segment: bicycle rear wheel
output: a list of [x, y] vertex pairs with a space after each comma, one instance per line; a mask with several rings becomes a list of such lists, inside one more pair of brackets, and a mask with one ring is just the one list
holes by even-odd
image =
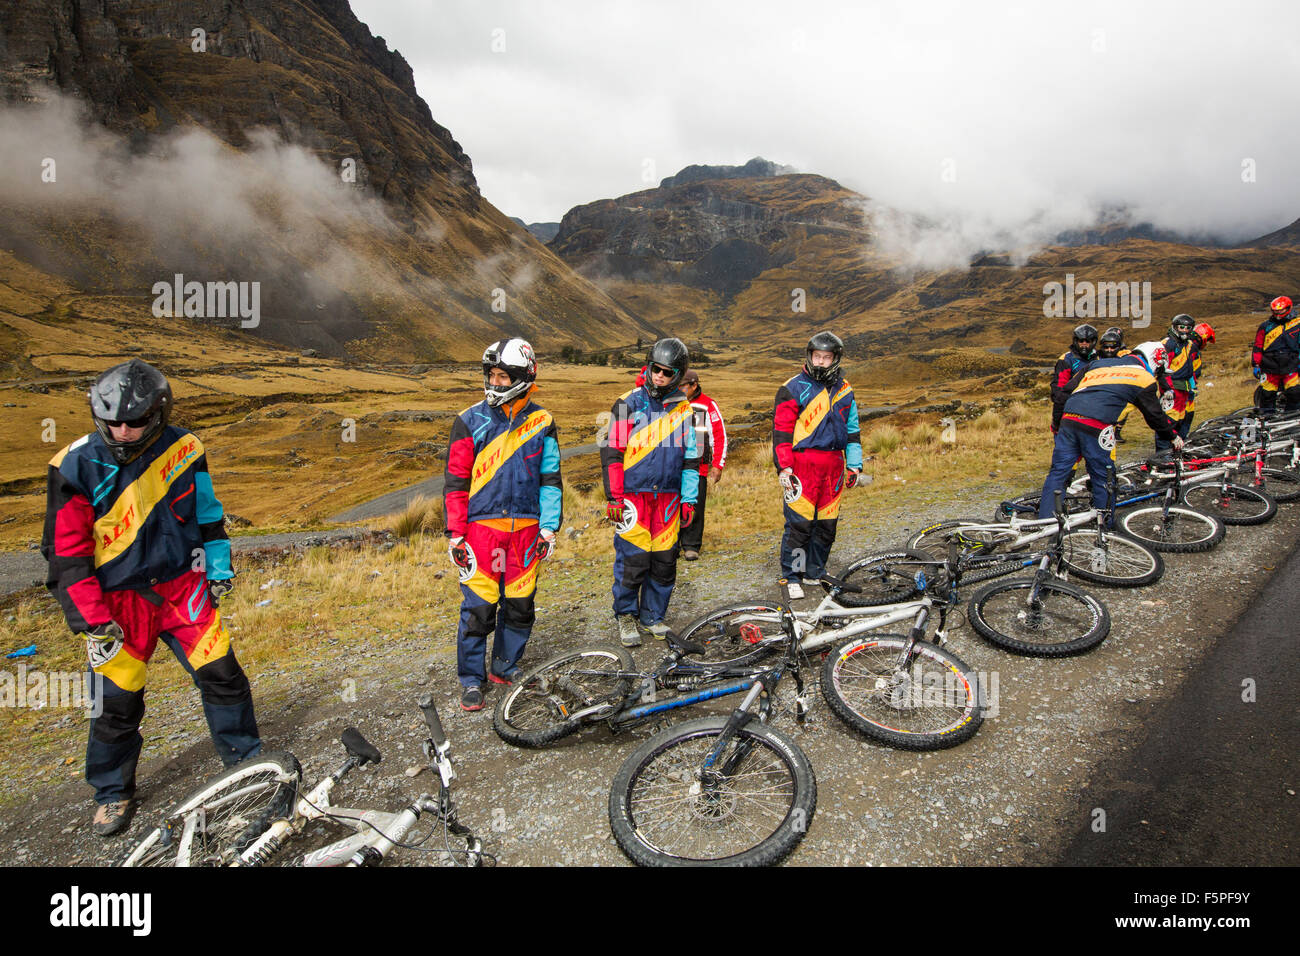
[[1035, 600], [1031, 603], [1030, 595], [1035, 583], [1033, 577], [993, 583], [973, 594], [968, 606], [968, 617], [974, 630], [983, 637], [1003, 649], [1026, 656], [1059, 657], [1082, 653], [1100, 644], [1109, 634], [1111, 623], [1108, 610], [1104, 604], [1081, 590], [1057, 581], [1045, 581], [1040, 584]]
[[1121, 511], [1118, 523], [1125, 534], [1145, 543], [1157, 551], [1176, 553], [1204, 552], [1210, 550], [1222, 541], [1226, 532], [1225, 526], [1218, 518], [1186, 507], [1170, 506], [1167, 512], [1159, 504]]
[[128, 867], [159, 866], [229, 866], [261, 836], [274, 821], [291, 818], [301, 775], [300, 765], [292, 753], [261, 753], [229, 770], [186, 798], [168, 811], [163, 825], [147, 835], [121, 865]]
[[1258, 480], [1252, 469], [1246, 470], [1236, 478], [1236, 482], [1244, 486], [1267, 494], [1279, 503], [1288, 503], [1300, 500], [1300, 474], [1284, 469], [1264, 467]]
[[[636, 670], [631, 653], [620, 647], [584, 647], [553, 657], [524, 675], [500, 698], [494, 711], [493, 726], [498, 735], [508, 743], [523, 747], [541, 747], [573, 733], [584, 723], [601, 719], [617, 710], [626, 699], [631, 686], [631, 679], [620, 675]], [[583, 718], [575, 718], [573, 714], [592, 707], [601, 708]]]
[[1216, 516], [1226, 525], [1239, 526], [1251, 526], [1266, 523], [1276, 515], [1277, 503], [1269, 494], [1251, 488], [1230, 484], [1223, 489], [1217, 481], [1183, 488], [1181, 500], [1184, 505], [1198, 511]]
[[705, 662], [737, 664], [761, 658], [777, 648], [785, 635], [781, 627], [779, 606], [773, 602], [756, 601], [747, 603], [725, 606], [709, 612], [688, 624], [678, 635], [681, 639], [703, 645], [706, 651], [702, 658]]
[[807, 757], [789, 737], [755, 720], [736, 730], [708, 772], [703, 762], [717, 745], [729, 718], [703, 718], [673, 726], [647, 741], [627, 758], [615, 775], [609, 797], [610, 826], [618, 844], [633, 861], [643, 866], [720, 865], [765, 866], [780, 862], [804, 837], [816, 807], [816, 779]]
[[971, 526], [989, 525], [989, 523], [976, 518], [946, 520], [926, 525], [907, 539], [906, 548], [921, 551], [941, 560], [946, 559], [950, 542], [955, 540], [963, 552], [981, 554], [999, 549], [1001, 540], [1006, 536], [1006, 532], [987, 530], [971, 530]]
[[934, 556], [925, 551], [903, 548], [870, 553], [855, 560], [842, 571], [839, 578], [863, 589], [860, 593], [843, 592], [835, 599], [842, 605], [855, 607], [876, 606], [915, 600], [921, 593], [914, 578], [919, 571], [931, 582], [937, 582], [944, 571], [942, 565], [937, 564]]
[[860, 733], [889, 746], [909, 750], [938, 750], [958, 745], [975, 734], [983, 720], [984, 709], [977, 676], [961, 659], [926, 641], [917, 642], [913, 661], [903, 660], [910, 639], [902, 635], [870, 634], [849, 639], [834, 648], [824, 661], [821, 685], [827, 702], [835, 714]]
[[1063, 537], [1064, 552], [1063, 564], [1080, 579], [1105, 586], [1124, 587], [1140, 587], [1154, 583], [1164, 574], [1165, 566], [1162, 557], [1146, 544], [1118, 533], [1108, 532], [1103, 536], [1095, 529], [1078, 529], [1067, 533]]

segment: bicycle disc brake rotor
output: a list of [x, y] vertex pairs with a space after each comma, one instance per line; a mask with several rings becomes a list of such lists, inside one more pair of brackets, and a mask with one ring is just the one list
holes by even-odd
[[717, 826], [735, 813], [738, 802], [738, 797], [734, 789], [726, 785], [720, 774], [710, 774], [713, 779], [706, 781], [702, 779], [695, 779], [689, 790], [690, 798], [689, 807], [692, 817], [698, 822], [706, 826]]

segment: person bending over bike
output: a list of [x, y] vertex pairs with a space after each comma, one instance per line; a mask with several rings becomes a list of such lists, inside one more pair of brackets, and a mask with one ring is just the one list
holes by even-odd
[[161, 638], [198, 686], [210, 734], [224, 765], [231, 766], [261, 750], [249, 681], [237, 661], [217, 603], [232, 588], [233, 573], [221, 502], [215, 497], [202, 442], [190, 432], [168, 424], [173, 401], [171, 388], [160, 370], [134, 358], [102, 373], [90, 388], [89, 403], [96, 430], [64, 448], [50, 461], [42, 552], [49, 564], [46, 587], [55, 595], [73, 632], [85, 635], [91, 671], [91, 718], [84, 776], [95, 792], [94, 832], [104, 837], [125, 830], [135, 809], [136, 768], [144, 740], [138, 731], [143, 717], [146, 668]]
[[1300, 408], [1300, 316], [1293, 313], [1292, 300], [1286, 296], [1279, 296], [1270, 303], [1271, 316], [1258, 327], [1251, 355], [1252, 375], [1260, 382], [1254, 394], [1254, 406], [1264, 412], [1275, 412], [1281, 394], [1287, 413]]
[[1093, 506], [1099, 509], [1107, 507], [1107, 470], [1114, 460], [1114, 425], [1127, 405], [1134, 405], [1158, 437], [1169, 443], [1174, 450], [1181, 450], [1184, 441], [1175, 432], [1158, 399], [1157, 379], [1168, 356], [1160, 342], [1147, 342], [1137, 346], [1130, 356], [1096, 360], [1063, 387], [1066, 393], [1061, 424], [1056, 436], [1050, 468], [1042, 488], [1039, 510], [1039, 518], [1052, 517], [1056, 490], [1063, 490], [1076, 461], [1082, 455], [1091, 480]]
[[669, 629], [665, 619], [676, 579], [680, 528], [691, 524], [697, 499], [700, 461], [696, 446], [692, 407], [679, 385], [688, 368], [689, 350], [678, 338], [664, 338], [652, 346], [640, 385], [620, 396], [612, 406], [608, 436], [601, 450], [603, 484], [607, 501], [607, 517], [615, 525], [614, 552], [613, 610], [623, 646], [633, 647], [641, 645], [640, 626], [663, 640]]
[[1050, 389], [1053, 406], [1051, 429], [1054, 434], [1059, 430], [1063, 404], [1066, 397], [1065, 386], [1073, 378], [1090, 362], [1097, 357], [1098, 332], [1091, 324], [1081, 324], [1074, 329], [1071, 346], [1058, 359], [1053, 370]]
[[[562, 518], [562, 491], [558, 430], [550, 413], [530, 400], [536, 386], [537, 361], [531, 345], [521, 337], [492, 343], [482, 355], [485, 400], [461, 412], [452, 426], [445, 472], [444, 504], [451, 559], [457, 565], [463, 598], [457, 636], [457, 676], [462, 689], [461, 708], [474, 712], [484, 707], [483, 682], [511, 684], [520, 673], [519, 665], [535, 619], [534, 601], [540, 562], [551, 553]], [[495, 631], [490, 671], [485, 666], [486, 637]]]
[[843, 489], [855, 487], [862, 468], [859, 417], [853, 389], [841, 374], [843, 342], [831, 332], [818, 332], [808, 342], [803, 369], [779, 388], [774, 403], [773, 434], [773, 458], [783, 490], [785, 523], [780, 555], [782, 576], [793, 599], [803, 598], [802, 580], [821, 580], [836, 534], [838, 513]]

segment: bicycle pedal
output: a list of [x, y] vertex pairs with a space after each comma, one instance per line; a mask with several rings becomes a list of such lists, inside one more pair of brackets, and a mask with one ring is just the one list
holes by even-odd
[[755, 623], [749, 622], [740, 625], [739, 630], [740, 637], [750, 644], [755, 644], [760, 643], [763, 639], [763, 634], [761, 628]]

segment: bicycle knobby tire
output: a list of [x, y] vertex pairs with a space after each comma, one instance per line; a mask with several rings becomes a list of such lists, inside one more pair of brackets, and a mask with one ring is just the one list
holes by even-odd
[[633, 752], [616, 772], [609, 796], [610, 827], [619, 845], [632, 860], [641, 866], [765, 866], [779, 863], [797, 846], [811, 823], [816, 805], [816, 779], [806, 755], [788, 736], [754, 719], [739, 729], [714, 766], [722, 772], [712, 787], [701, 780], [702, 762], [715, 746], [729, 718], [719, 717], [693, 720], [665, 729]]
[[[494, 710], [493, 725], [496, 732], [506, 742], [516, 746], [532, 748], [542, 747], [577, 731], [583, 723], [598, 720], [618, 709], [626, 699], [631, 687], [631, 679], [617, 674], [636, 670], [633, 658], [627, 650], [618, 646], [594, 646], [581, 648], [555, 656], [527, 672], [500, 697]], [[570, 715], [588, 707], [595, 700], [609, 702], [607, 708], [586, 718], [574, 718]], [[603, 677], [596, 673], [575, 675], [574, 671], [608, 671], [611, 675]]]
[[984, 703], [978, 677], [960, 658], [925, 640], [916, 644], [916, 656], [905, 672], [899, 667], [909, 639], [902, 635], [868, 634], [839, 643], [825, 658], [821, 683], [824, 696], [835, 714], [860, 733], [888, 746], [908, 750], [938, 750], [958, 745], [974, 735], [983, 721]]
[[[189, 865], [228, 865], [274, 822], [291, 816], [301, 778], [301, 768], [295, 756], [286, 752], [271, 752], [257, 755], [232, 768], [178, 803], [167, 812], [164, 825], [150, 832], [125, 860], [122, 866], [176, 866], [188, 859]], [[186, 818], [200, 810], [204, 812], [207, 830], [190, 829], [190, 840], [184, 837]], [[169, 828], [174, 840], [169, 846], [164, 843], [164, 835]]]
[[1083, 653], [1102, 643], [1110, 633], [1111, 621], [1107, 607], [1092, 596], [1063, 582], [1048, 580], [1039, 584], [1039, 599], [1036, 607], [1029, 608], [1028, 597], [1035, 582], [1033, 578], [1021, 578], [991, 584], [974, 593], [968, 605], [968, 618], [974, 630], [982, 637], [1001, 648], [1023, 656], [1062, 657]]

